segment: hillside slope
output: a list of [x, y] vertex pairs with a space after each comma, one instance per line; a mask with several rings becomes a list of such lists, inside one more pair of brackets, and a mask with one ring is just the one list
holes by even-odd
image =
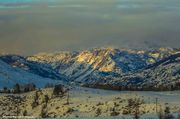
[[54, 79], [66, 81], [67, 77], [63, 75], [61, 75], [55, 71], [49, 66], [45, 64], [40, 63], [31, 61], [27, 61], [26, 58], [22, 57], [23, 56], [13, 55], [2, 55], [1, 57], [0, 55], [0, 60], [1, 60], [5, 62], [13, 67], [17, 67], [22, 69], [23, 70], [27, 71], [27, 72], [35, 74], [45, 78], [49, 78]]
[[25, 71], [20, 69], [21, 68], [14, 68], [4, 62], [0, 60], [0, 88], [2, 88], [6, 86], [7, 87], [13, 87], [16, 83], [23, 84], [33, 83], [36, 84], [37, 87], [43, 87], [48, 83], [56, 83], [59, 81], [52, 81], [52, 80], [47, 78], [43, 78], [39, 76]]

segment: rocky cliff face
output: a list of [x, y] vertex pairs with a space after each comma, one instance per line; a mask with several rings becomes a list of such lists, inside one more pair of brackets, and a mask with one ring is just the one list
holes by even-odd
[[[95, 83], [99, 82], [110, 83], [126, 84], [146, 84], [150, 82], [156, 82], [156, 79], [159, 83], [170, 81], [174, 80], [179, 81], [179, 50], [175, 49], [167, 48], [162, 48], [154, 50], [145, 51], [129, 50], [124, 49], [102, 48], [97, 49], [88, 50], [80, 52], [62, 52], [51, 54], [45, 53], [27, 57], [27, 61], [39, 62], [44, 64], [48, 64], [51, 67], [56, 71], [68, 77], [70, 81], [80, 82], [85, 83]], [[177, 73], [171, 73], [175, 71]]]

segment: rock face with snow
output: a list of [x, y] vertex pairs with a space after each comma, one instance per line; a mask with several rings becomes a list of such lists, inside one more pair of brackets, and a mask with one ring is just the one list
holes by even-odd
[[[173, 81], [180, 81], [179, 74], [180, 69], [179, 64], [179, 50], [175, 49], [167, 48], [162, 48], [154, 50], [144, 51], [130, 50], [122, 49], [104, 48], [96, 49], [88, 50], [80, 52], [61, 52], [53, 54], [43, 53], [32, 56], [27, 57], [27, 61], [39, 62], [44, 64], [48, 64], [50, 66], [56, 71], [68, 77], [70, 81], [76, 82], [89, 83], [91, 84], [100, 82], [125, 85], [130, 84], [146, 84], [152, 81], [153, 82], [165, 83]], [[164, 63], [168, 61], [170, 63]], [[175, 71], [177, 73], [171, 73]]]
[[157, 87], [162, 86], [168, 88], [172, 88], [169, 86], [174, 86], [180, 82], [180, 54], [178, 53], [176, 54], [174, 54], [161, 60], [156, 62], [156, 63], [149, 65], [147, 67], [140, 70], [136, 72], [131, 72], [127, 74], [126, 74], [121, 78], [116, 78], [116, 80], [109, 80], [107, 83], [114, 85], [134, 85], [144, 87]]
[[5, 55], [0, 57], [0, 59], [14, 67], [17, 67], [30, 73], [33, 73], [42, 77], [61, 80], [63, 81], [67, 81], [86, 84], [95, 84], [99, 83], [103, 84], [120, 85], [132, 85], [143, 86], [149, 84], [153, 84], [151, 85], [157, 84], [159, 85], [164, 84], [166, 85], [175, 83], [180, 81], [180, 66], [179, 59], [180, 51], [177, 49], [165, 48], [155, 49], [147, 51], [130, 50], [125, 49], [103, 48], [94, 48], [96, 49], [87, 50], [79, 52], [69, 52], [47, 53], [42, 53], [35, 55], [26, 57], [22, 57], [13, 55]]

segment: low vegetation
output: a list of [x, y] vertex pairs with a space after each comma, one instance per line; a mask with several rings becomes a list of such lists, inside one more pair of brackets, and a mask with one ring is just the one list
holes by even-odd
[[[51, 88], [39, 89], [36, 88], [35, 90], [24, 93], [21, 89], [22, 86], [16, 85], [13, 89], [13, 94], [8, 94], [4, 96], [0, 96], [0, 105], [3, 109], [0, 109], [0, 116], [6, 115], [21, 116], [30, 116], [32, 115], [36, 117], [46, 118], [73, 117], [80, 117], [83, 115], [87, 115], [87, 117], [103, 117], [107, 116], [111, 117], [116, 116], [130, 116], [135, 119], [139, 119], [144, 114], [153, 113], [157, 113], [159, 119], [174, 119], [174, 112], [180, 109], [180, 107], [173, 107], [166, 103], [162, 104], [160, 99], [153, 99], [149, 102], [143, 97], [136, 95], [132, 93], [127, 95], [123, 94], [120, 95], [118, 94], [114, 96], [112, 94], [111, 97], [101, 96], [99, 91], [95, 94], [89, 94], [90, 89], [81, 89], [80, 93], [71, 90], [63, 85], [59, 84]], [[20, 95], [14, 95], [14, 90], [16, 90], [15, 92]]]
[[98, 83], [94, 84], [82, 84], [82, 87], [94, 88], [101, 89], [111, 90], [126, 91], [169, 91], [180, 90], [180, 82], [177, 82], [172, 85], [156, 85], [154, 84], [150, 85], [152, 84], [146, 85], [139, 85], [141, 86], [135, 85], [127, 85], [129, 86], [125, 85], [127, 86], [119, 85], [103, 84]]

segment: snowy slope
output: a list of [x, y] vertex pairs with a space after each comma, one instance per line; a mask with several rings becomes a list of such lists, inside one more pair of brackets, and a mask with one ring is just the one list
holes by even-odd
[[31, 83], [35, 83], [37, 87], [42, 87], [48, 83], [56, 83], [59, 81], [52, 81], [52, 80], [47, 78], [43, 78], [37, 75], [30, 73], [27, 72], [18, 68], [14, 68], [4, 62], [0, 60], [0, 88], [3, 88], [4, 86], [8, 87], [12, 87], [13, 86], [17, 83], [24, 84]]
[[28, 61], [23, 57], [22, 56], [14, 55], [2, 55], [1, 57], [0, 55], [0, 60], [1, 60], [7, 63], [13, 67], [18, 67], [28, 72], [33, 73], [42, 77], [47, 78], [55, 79], [60, 80], [66, 81], [67, 77], [63, 75], [61, 75], [55, 71], [50, 67], [48, 65], [36, 62]]

